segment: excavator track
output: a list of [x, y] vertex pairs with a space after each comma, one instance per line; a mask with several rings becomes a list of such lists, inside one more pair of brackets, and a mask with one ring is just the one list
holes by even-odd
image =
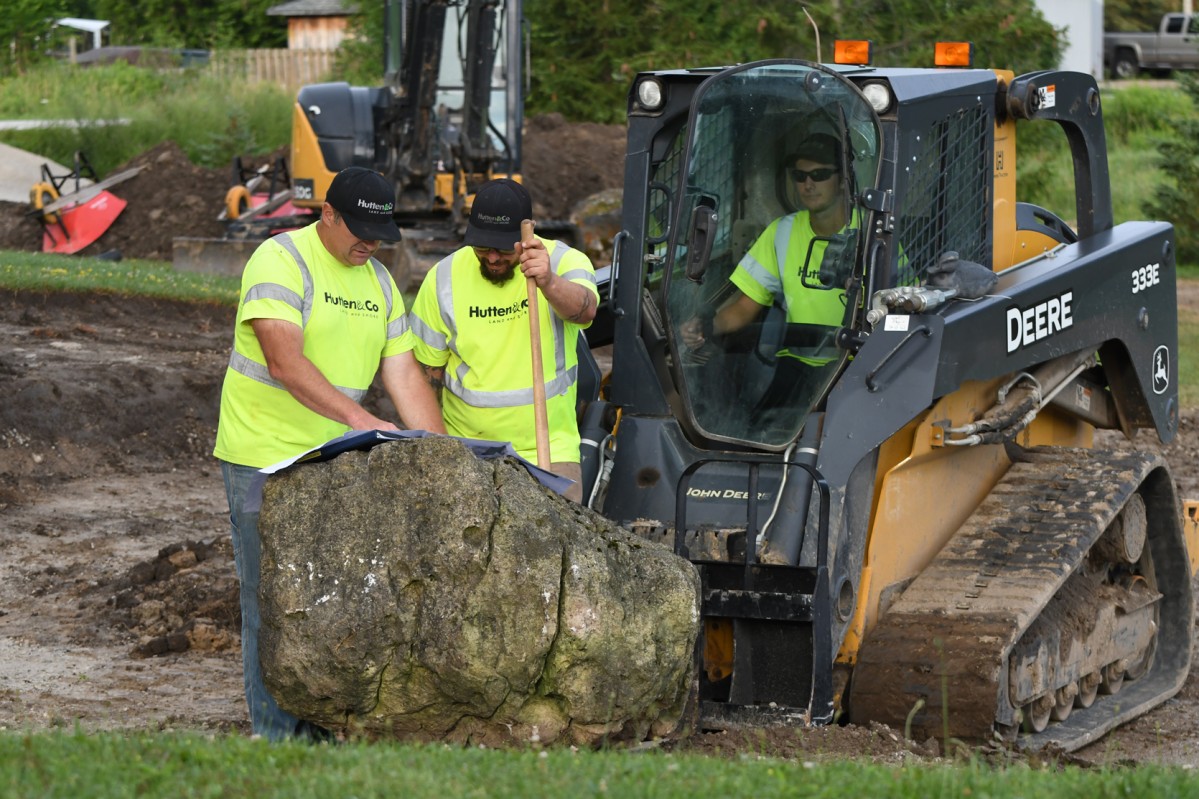
[[1187, 555], [1173, 481], [1163, 458], [1145, 453], [1052, 448], [1027, 449], [950, 541], [886, 612], [863, 642], [848, 698], [853, 721], [878, 721], [909, 732], [913, 738], [931, 737], [977, 742], [1002, 737], [1030, 750], [1052, 746], [1071, 752], [1166, 700], [1179, 690], [1189, 670], [1193, 608]]

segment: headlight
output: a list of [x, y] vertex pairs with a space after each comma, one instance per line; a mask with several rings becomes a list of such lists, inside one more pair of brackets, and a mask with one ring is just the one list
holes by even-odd
[[645, 109], [651, 111], [657, 111], [663, 104], [663, 98], [662, 87], [656, 79], [648, 78], [641, 81], [637, 87], [637, 96], [639, 104]]
[[886, 113], [891, 107], [893, 103], [893, 96], [889, 87], [887, 84], [878, 82], [871, 82], [863, 85], [861, 90], [875, 112], [881, 115]]

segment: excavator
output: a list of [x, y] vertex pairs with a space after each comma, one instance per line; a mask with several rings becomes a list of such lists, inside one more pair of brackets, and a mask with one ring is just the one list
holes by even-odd
[[[702, 727], [882, 722], [912, 737], [1076, 750], [1176, 694], [1189, 674], [1198, 534], [1193, 507], [1182, 503], [1159, 443], [1172, 440], [1179, 424], [1175, 233], [1167, 221], [1114, 222], [1100, 91], [1091, 75], [1067, 71], [1014, 72], [975, 68], [969, 43], [939, 43], [936, 68], [872, 67], [869, 42], [839, 42], [834, 61], [771, 60], [726, 67], [643, 72], [630, 85], [622, 215], [606, 295], [613, 363], [582, 411], [584, 496], [589, 507], [691, 560], [701, 577], [702, 628], [696, 650], [695, 702]], [[780, 251], [778, 282], [839, 299], [839, 319], [789, 316], [783, 289], [743, 327], [718, 334], [710, 321], [740, 290], [729, 280], [771, 222], [804, 214], [793, 157], [795, 145], [814, 134], [836, 140], [835, 163], [813, 174], [838, 181], [846, 223], [840, 231], [816, 236], [800, 256]], [[1072, 158], [1075, 208], [1051, 210], [1017, 200], [1017, 132], [1030, 125], [1057, 125]], [[805, 369], [778, 389], [785, 359], [798, 354]], [[699, 347], [686, 333], [698, 321], [709, 332]]]
[[293, 110], [290, 162], [265, 165], [255, 173], [235, 162], [236, 179], [227, 196], [222, 216], [228, 231], [223, 239], [179, 239], [174, 244], [175, 267], [208, 271], [223, 267], [237, 274], [255, 245], [277, 231], [301, 226], [316, 218], [333, 175], [349, 165], [375, 169], [397, 185], [395, 215], [406, 242], [394, 255], [414, 277], [423, 274], [419, 264], [428, 264], [458, 245], [476, 186], [495, 177], [520, 177], [524, 90], [523, 76], [522, 0], [387, 0], [384, 5], [384, 87], [361, 87], [342, 82], [311, 84], [300, 89]]
[[494, 177], [519, 174], [523, 113], [521, 1], [517, 0], [389, 0], [384, 7], [384, 54], [386, 87], [372, 89], [337, 83], [302, 87], [294, 107], [291, 155], [293, 205], [318, 209], [335, 174], [347, 166], [363, 166], [379, 171], [397, 184], [396, 217], [418, 233], [428, 233], [428, 224], [460, 222], [476, 186]]

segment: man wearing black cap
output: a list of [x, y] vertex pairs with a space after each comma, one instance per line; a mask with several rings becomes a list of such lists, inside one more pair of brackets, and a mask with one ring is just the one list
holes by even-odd
[[545, 301], [538, 303], [549, 436], [551, 470], [576, 482], [565, 495], [577, 501], [581, 500], [579, 435], [576, 414], [578, 337], [596, 315], [598, 298], [593, 267], [586, 255], [560, 242], [533, 236], [521, 242], [521, 221], [532, 218], [532, 201], [526, 189], [516, 181], [498, 178], [483, 185], [475, 195], [463, 247], [436, 264], [425, 277], [410, 315], [417, 340], [415, 355], [442, 386], [442, 410], [448, 432], [456, 436], [511, 442], [518, 455], [536, 462], [536, 427], [533, 401], [532, 348], [526, 284], [531, 277]]
[[339, 172], [332, 181], [318, 220], [309, 226], [275, 236], [257, 249], [244, 268], [232, 353], [223, 384], [215, 456], [220, 460], [230, 511], [235, 559], [240, 585], [244, 679], [253, 732], [275, 740], [295, 735], [312, 736], [315, 729], [279, 708], [264, 686], [257, 650], [260, 542], [257, 528], [258, 514], [242, 512], [246, 491], [256, 471], [317, 447], [351, 430], [397, 430], [396, 425], [371, 413], [361, 404], [377, 372], [403, 423], [409, 428], [445, 433], [436, 398], [412, 352], [415, 340], [408, 327], [402, 295], [385, 267], [372, 257], [382, 242], [401, 239], [393, 218], [394, 192], [387, 180], [374, 171], [352, 167]]

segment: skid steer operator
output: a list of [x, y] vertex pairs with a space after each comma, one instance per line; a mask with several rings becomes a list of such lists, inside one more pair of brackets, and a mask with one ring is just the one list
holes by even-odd
[[548, 313], [539, 302], [550, 453], [550, 470], [576, 482], [564, 495], [577, 502], [581, 500], [580, 439], [577, 416], [577, 341], [596, 314], [598, 299], [594, 270], [586, 255], [560, 242], [535, 237], [520, 242], [520, 221], [532, 218], [532, 200], [524, 186], [507, 178], [485, 183], [476, 193], [465, 237], [465, 246], [438, 262], [425, 277], [412, 308], [412, 325], [417, 338], [415, 355], [441, 393], [445, 424], [453, 436], [510, 442], [521, 457], [536, 462], [536, 430], [533, 401], [532, 362], [526, 281], [514, 279], [518, 265], [525, 278], [532, 278], [551, 308]]
[[[697, 316], [681, 324], [680, 333], [685, 345], [693, 350], [703, 347], [713, 336], [722, 336], [736, 331], [757, 319], [763, 310], [777, 301], [785, 308], [787, 322], [833, 326], [841, 326], [845, 310], [846, 296], [844, 289], [824, 290], [805, 287], [799, 273], [813, 245], [805, 279], [810, 283], [819, 282], [819, 269], [827, 242], [812, 238], [837, 234], [845, 228], [848, 214], [838, 153], [841, 145], [835, 137], [821, 134], [806, 138], [786, 160], [789, 178], [794, 181], [804, 209], [778, 218], [771, 222], [736, 266], [729, 280], [738, 289], [714, 314]], [[758, 404], [762, 408], [777, 406], [801, 387], [801, 381], [818, 378], [818, 368], [832, 360], [830, 356], [787, 349], [780, 352], [775, 377]]]
[[220, 461], [229, 504], [235, 560], [240, 586], [244, 681], [253, 732], [273, 740], [289, 737], [321, 738], [327, 733], [279, 708], [265, 688], [258, 653], [260, 544], [257, 513], [242, 512], [247, 489], [257, 470], [310, 450], [350, 430], [397, 430], [396, 425], [367, 411], [361, 404], [377, 372], [407, 428], [445, 433], [435, 397], [413, 355], [414, 338], [408, 327], [402, 295], [385, 267], [372, 257], [382, 242], [401, 239], [393, 219], [394, 191], [389, 182], [371, 170], [352, 167], [335, 175], [317, 221], [305, 228], [276, 236], [258, 247], [244, 269], [231, 358], [223, 383], [215, 455]]

